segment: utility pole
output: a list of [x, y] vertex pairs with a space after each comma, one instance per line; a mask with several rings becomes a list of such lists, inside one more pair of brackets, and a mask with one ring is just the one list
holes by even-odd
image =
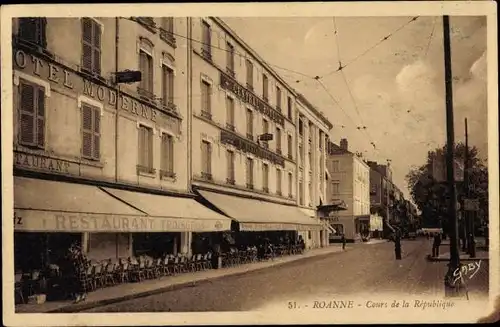
[[448, 218], [450, 234], [450, 260], [448, 266], [448, 270], [444, 279], [446, 296], [455, 296], [460, 295], [455, 291], [462, 285], [453, 285], [454, 278], [453, 274], [457, 268], [460, 269], [460, 263], [458, 237], [457, 207], [456, 189], [454, 171], [454, 152], [455, 148], [454, 135], [453, 97], [452, 88], [451, 50], [449, 16], [445, 15], [443, 18], [443, 34], [444, 56], [445, 78], [446, 120], [447, 141], [446, 150], [446, 162], [447, 182], [449, 191], [448, 194]]
[[[465, 118], [465, 147], [464, 170], [465, 199], [470, 199], [470, 183], [469, 179], [470, 177], [470, 163], [468, 141], [468, 129], [467, 118]], [[467, 252], [471, 258], [474, 258], [476, 253], [474, 235], [474, 213], [464, 210], [465, 217], [467, 217], [466, 221], [467, 227], [466, 229], [468, 234], [466, 235], [467, 239], [468, 250]]]

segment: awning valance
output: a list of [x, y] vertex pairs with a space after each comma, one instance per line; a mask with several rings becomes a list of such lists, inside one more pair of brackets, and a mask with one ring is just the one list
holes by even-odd
[[244, 198], [207, 191], [199, 191], [200, 195], [202, 196], [227, 215], [239, 222], [240, 230], [245, 231], [256, 231], [289, 230], [301, 231], [312, 230], [321, 230], [321, 223], [317, 220], [309, 217], [300, 211], [297, 207], [274, 203], [253, 199]]
[[[160, 196], [164, 202], [163, 208], [164, 216], [154, 216], [137, 207], [133, 207], [114, 197], [99, 187], [87, 185], [43, 180], [19, 177], [14, 178], [14, 227], [15, 231], [44, 232], [156, 232], [201, 230], [213, 231], [230, 229], [230, 219], [216, 213], [204, 215], [202, 217], [215, 219], [196, 220], [186, 219], [181, 215], [174, 217], [169, 215], [173, 200], [176, 204], [179, 199], [166, 196]], [[178, 201], [186, 206], [177, 210], [187, 214], [193, 212], [192, 207], [206, 209], [193, 199], [181, 199], [189, 202]], [[150, 198], [140, 197], [146, 202], [151, 202]], [[208, 212], [213, 213], [207, 208]], [[154, 195], [144, 194], [148, 196]]]

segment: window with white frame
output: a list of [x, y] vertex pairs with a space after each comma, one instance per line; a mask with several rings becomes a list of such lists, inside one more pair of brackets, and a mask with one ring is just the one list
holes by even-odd
[[227, 73], [231, 75], [233, 78], [235, 75], [235, 64], [234, 66], [235, 60], [235, 50], [234, 46], [230, 42], [226, 42], [226, 69]]
[[201, 85], [201, 112], [202, 116], [208, 119], [212, 119], [211, 110], [211, 84], [204, 80], [202, 80]]
[[139, 88], [139, 92], [143, 95], [149, 98], [154, 98], [153, 91], [153, 60], [150, 54], [140, 49], [139, 56], [139, 66], [141, 73], [141, 79]]
[[293, 158], [293, 146], [292, 135], [288, 134], [287, 138], [288, 144], [288, 158], [291, 159]]
[[211, 43], [211, 28], [209, 24], [205, 21], [202, 21], [202, 55], [207, 59], [211, 59], [212, 55], [211, 48], [212, 48]]
[[262, 75], [263, 83], [263, 97], [264, 101], [268, 102], [269, 98], [268, 99], [269, 93], [269, 83], [268, 78], [266, 74], [264, 74]]
[[138, 149], [138, 171], [150, 173], [154, 173], [153, 162], [153, 128], [140, 124], [139, 126]]
[[162, 133], [161, 140], [162, 140], [161, 145], [161, 169], [160, 174], [162, 177], [166, 177], [175, 178], [174, 165], [174, 137], [167, 133]]
[[246, 115], [247, 121], [246, 119], [247, 133], [247, 138], [253, 140], [253, 128], [253, 112], [252, 110], [247, 108]]
[[281, 134], [281, 130], [278, 126], [276, 129], [276, 150], [280, 155], [281, 153], [281, 138], [282, 138]]
[[101, 72], [101, 27], [99, 23], [93, 19], [85, 17], [81, 19], [82, 23], [82, 68], [86, 71], [91, 73], [100, 74]]
[[210, 180], [212, 179], [211, 166], [211, 158], [212, 150], [211, 143], [205, 140], [203, 140], [201, 145], [202, 147], [202, 153], [201, 157], [202, 161], [202, 178], [208, 179]]
[[97, 107], [84, 103], [82, 103], [81, 108], [82, 114], [81, 118], [82, 124], [82, 157], [93, 160], [99, 160], [100, 156], [100, 127], [101, 109]]
[[281, 195], [282, 195], [282, 172], [281, 170], [277, 168], [276, 171], [276, 194]]
[[269, 192], [269, 165], [264, 163], [263, 163], [262, 167], [263, 179], [262, 181], [263, 185], [263, 191], [267, 193]]
[[46, 48], [47, 44], [46, 33], [46, 26], [47, 22], [46, 18], [40, 17], [26, 17], [24, 18], [19, 18], [19, 32], [18, 36], [22, 39], [36, 45]]
[[162, 65], [162, 102], [165, 107], [172, 109], [174, 109], [174, 70], [170, 67], [166, 65]]
[[235, 183], [235, 159], [234, 152], [231, 150], [227, 150], [226, 154], [227, 162], [227, 183], [230, 184], [234, 185]]
[[20, 80], [19, 89], [20, 100], [19, 103], [19, 113], [18, 117], [19, 121], [18, 125], [19, 139], [19, 143], [26, 146], [40, 148], [44, 148], [45, 144], [45, 91], [44, 87], [22, 80]]
[[251, 62], [248, 58], [246, 61], [246, 86], [251, 90], [253, 90], [253, 71], [254, 69], [252, 61]]
[[226, 127], [232, 131], [235, 131], [235, 103], [233, 98], [229, 96], [226, 96]]
[[339, 166], [339, 161], [337, 160], [333, 160], [332, 163], [332, 172], [339, 172], [340, 167]]
[[288, 113], [287, 111], [288, 117], [291, 120], [293, 120], [293, 112], [292, 99], [293, 98], [289, 97], [287, 99], [287, 105]]

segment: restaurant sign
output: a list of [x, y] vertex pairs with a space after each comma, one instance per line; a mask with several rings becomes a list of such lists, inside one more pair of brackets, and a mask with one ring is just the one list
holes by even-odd
[[272, 120], [278, 124], [282, 126], [284, 125], [284, 116], [278, 111], [274, 109], [267, 103], [263, 100], [258, 97], [252, 92], [241, 85], [236, 81], [226, 74], [220, 71], [220, 84], [222, 88], [231, 91], [241, 100], [251, 105], [263, 114], [267, 116]]
[[20, 231], [27, 231], [34, 232], [38, 231], [51, 232], [209, 232], [230, 230], [230, 224], [231, 220], [203, 220], [179, 218], [179, 219], [159, 217], [141, 216], [129, 216], [105, 214], [87, 213], [75, 213], [40, 211], [20, 209], [15, 209], [14, 214], [14, 229]]
[[253, 154], [258, 157], [268, 160], [273, 163], [284, 167], [285, 163], [284, 158], [270, 151], [265, 149], [254, 143], [227, 131], [221, 130], [220, 141], [223, 144], [229, 144], [234, 146], [235, 148], [244, 152]]
[[79, 175], [79, 164], [72, 162], [64, 160], [41, 155], [20, 152], [14, 151], [13, 159], [15, 168], [27, 170], [41, 171], [54, 173], [74, 175]]

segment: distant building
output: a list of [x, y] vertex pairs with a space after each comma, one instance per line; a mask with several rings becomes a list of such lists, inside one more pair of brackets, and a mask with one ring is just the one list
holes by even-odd
[[370, 181], [369, 175], [370, 171], [369, 166], [365, 163], [360, 155], [352, 153], [348, 149], [348, 143], [347, 139], [341, 139], [340, 146], [330, 142], [328, 146], [327, 169], [330, 175], [330, 179], [327, 186], [327, 198], [330, 203], [334, 203], [340, 201], [346, 203], [347, 209], [334, 213], [330, 220], [331, 225], [336, 232], [331, 234], [331, 239], [335, 240], [339, 238], [341, 234], [344, 234], [347, 240], [356, 241], [369, 236], [370, 232], [370, 195], [369, 193]]

